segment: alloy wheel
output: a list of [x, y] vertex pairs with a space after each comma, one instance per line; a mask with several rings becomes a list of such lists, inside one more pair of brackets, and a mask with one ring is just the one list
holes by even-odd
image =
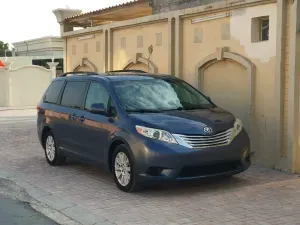
[[46, 151], [46, 155], [49, 161], [52, 161], [50, 162], [54, 161], [55, 157], [55, 153], [56, 151], [54, 138], [50, 135], [49, 135], [46, 140], [46, 147], [45, 145]]
[[117, 180], [121, 186], [125, 187], [130, 183], [131, 179], [131, 169], [130, 162], [128, 158], [124, 152], [120, 152], [116, 155], [115, 160], [115, 162], [114, 169]]

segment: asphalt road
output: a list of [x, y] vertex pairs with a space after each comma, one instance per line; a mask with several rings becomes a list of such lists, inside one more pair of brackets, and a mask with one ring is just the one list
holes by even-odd
[[1, 195], [0, 196], [0, 224], [3, 225], [58, 225], [52, 221], [41, 214], [37, 212], [33, 209], [26, 203], [21, 202], [17, 200], [13, 200], [5, 196]]

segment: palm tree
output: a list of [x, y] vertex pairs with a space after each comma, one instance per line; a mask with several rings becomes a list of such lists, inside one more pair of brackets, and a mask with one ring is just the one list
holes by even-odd
[[4, 41], [0, 41], [0, 51], [10, 50], [9, 49], [9, 44], [7, 43], [2, 42]]

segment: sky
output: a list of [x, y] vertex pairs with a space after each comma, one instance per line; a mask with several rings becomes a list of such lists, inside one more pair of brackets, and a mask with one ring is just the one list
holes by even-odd
[[130, 0], [26, 0], [28, 1], [20, 0], [5, 0], [1, 2], [0, 25], [0, 40], [6, 42], [10, 43], [47, 36], [60, 36], [60, 28], [52, 11], [53, 9], [60, 8], [66, 8], [67, 6], [72, 9], [80, 9], [84, 12], [87, 12], [123, 3]]

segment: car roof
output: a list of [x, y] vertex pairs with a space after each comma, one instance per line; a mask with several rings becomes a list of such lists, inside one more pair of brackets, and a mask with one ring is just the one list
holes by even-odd
[[138, 72], [132, 71], [109, 71], [111, 72], [104, 73], [84, 72], [75, 72], [65, 73], [56, 78], [57, 79], [61, 79], [74, 80], [86, 78], [89, 79], [97, 80], [98, 79], [105, 80], [109, 82], [114, 81], [135, 80], [157, 79], [170, 79], [175, 78], [174, 76], [166, 74], [158, 74], [136, 71]]

